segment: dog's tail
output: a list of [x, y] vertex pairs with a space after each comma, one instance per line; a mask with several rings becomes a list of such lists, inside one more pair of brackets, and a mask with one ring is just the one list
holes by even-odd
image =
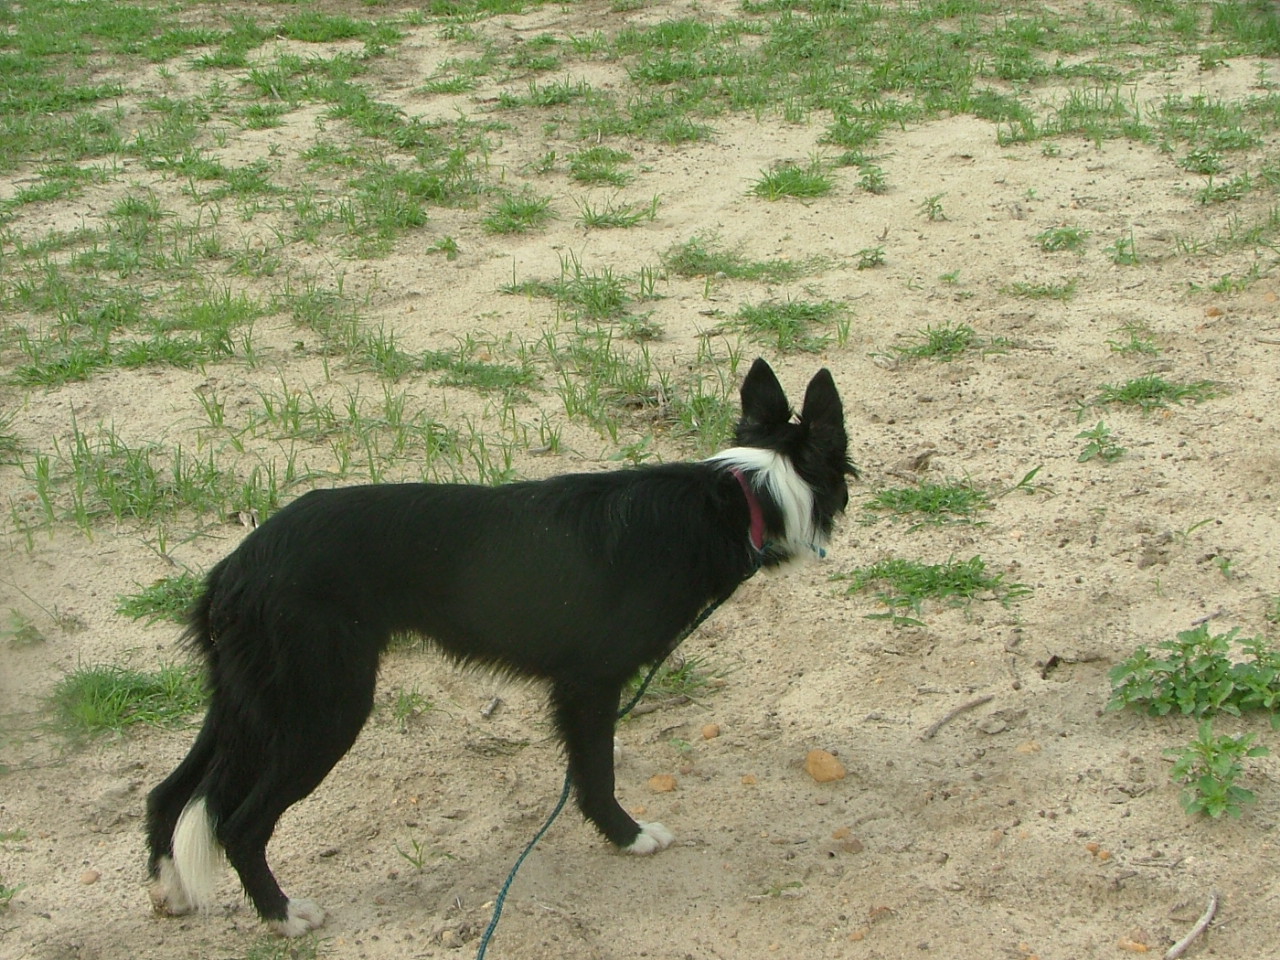
[[181, 890], [182, 897], [192, 909], [206, 910], [213, 904], [217, 880], [223, 860], [223, 852], [214, 834], [213, 822], [204, 797], [196, 796], [188, 803], [179, 817], [173, 837], [173, 865], [177, 883]]
[[180, 638], [180, 643], [207, 661], [211, 660], [215, 651], [215, 642], [211, 619], [212, 605], [228, 559], [224, 559], [213, 567], [206, 575], [202, 591], [185, 614], [185, 627]]
[[[187, 909], [206, 910], [213, 904], [217, 880], [223, 860], [223, 852], [214, 834], [214, 821], [205, 796], [197, 791], [187, 803], [177, 821], [172, 840], [174, 877], [169, 882], [178, 888], [176, 901], [185, 903]], [[206, 576], [203, 590], [187, 612], [180, 642], [204, 661], [209, 671], [209, 683], [214, 683], [217, 649], [211, 621], [211, 609], [225, 560], [213, 567]]]

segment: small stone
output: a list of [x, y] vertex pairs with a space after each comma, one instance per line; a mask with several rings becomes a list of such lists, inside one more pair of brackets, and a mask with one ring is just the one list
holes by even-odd
[[754, 785], [758, 783], [758, 778], [753, 774], [746, 774], [741, 777], [741, 784], [749, 786]]
[[805, 770], [815, 781], [821, 783], [830, 782], [842, 779], [846, 776], [846, 770], [842, 763], [830, 752], [815, 748], [808, 753], [805, 763]]
[[677, 780], [675, 776], [670, 774], [656, 774], [649, 778], [648, 784], [649, 788], [655, 792], [663, 793], [675, 791], [677, 784]]
[[851, 834], [851, 829], [846, 826], [842, 826], [833, 831], [831, 835], [832, 839], [840, 840], [848, 838]]
[[1018, 754], [1031, 754], [1040, 752], [1042, 749], [1041, 745], [1035, 740], [1031, 740], [1020, 744], [1015, 749]]
[[714, 739], [721, 735], [721, 729], [719, 725], [715, 723], [708, 723], [702, 727], [701, 732], [703, 739], [708, 740]]
[[82, 885], [91, 885], [95, 883], [100, 879], [101, 873], [95, 869], [88, 869], [81, 873], [79, 880]]

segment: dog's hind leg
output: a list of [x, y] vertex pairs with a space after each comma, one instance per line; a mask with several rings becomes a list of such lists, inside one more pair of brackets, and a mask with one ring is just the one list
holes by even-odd
[[670, 845], [675, 837], [661, 823], [639, 823], [629, 816], [616, 800], [614, 770], [614, 730], [621, 687], [613, 684], [591, 686], [554, 682], [551, 696], [556, 724], [565, 744], [579, 808], [610, 842], [626, 852], [637, 854], [654, 853]]
[[153, 882], [150, 892], [153, 907], [158, 912], [176, 916], [188, 913], [197, 906], [191, 900], [174, 864], [173, 838], [178, 821], [196, 788], [205, 777], [215, 751], [216, 733], [211, 714], [206, 721], [187, 756], [169, 776], [150, 792], [147, 799], [147, 830], [149, 853], [148, 871]]
[[251, 770], [250, 779], [232, 777], [210, 790], [210, 807], [221, 812], [214, 824], [215, 835], [259, 915], [277, 934], [296, 937], [321, 925], [325, 912], [312, 901], [286, 897], [267, 863], [266, 848], [280, 817], [288, 808], [311, 793], [352, 745], [372, 708], [377, 654], [365, 664], [347, 664], [348, 669], [334, 675], [293, 676], [289, 693], [274, 701], [275, 712], [271, 731], [262, 734], [261, 755], [241, 766], [242, 777]]

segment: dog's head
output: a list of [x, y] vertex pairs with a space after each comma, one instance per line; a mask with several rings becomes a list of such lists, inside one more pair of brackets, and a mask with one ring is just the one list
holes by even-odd
[[800, 413], [795, 415], [774, 372], [764, 359], [756, 358], [741, 387], [742, 416], [735, 431], [735, 447], [715, 458], [750, 471], [753, 485], [767, 494], [780, 515], [781, 527], [774, 545], [783, 558], [826, 549], [836, 516], [844, 511], [848, 502], [847, 479], [858, 475], [849, 457], [842, 403], [830, 372], [823, 368], [809, 382]]

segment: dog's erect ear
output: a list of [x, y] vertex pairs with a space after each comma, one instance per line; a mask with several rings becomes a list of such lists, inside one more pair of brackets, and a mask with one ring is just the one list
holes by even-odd
[[788, 423], [791, 415], [790, 407], [782, 387], [770, 366], [763, 358], [757, 358], [753, 363], [741, 386], [741, 399], [743, 420], [767, 426]]
[[829, 370], [823, 367], [811, 380], [807, 387], [801, 416], [801, 421], [812, 429], [843, 427], [844, 422], [843, 407], [833, 378]]

